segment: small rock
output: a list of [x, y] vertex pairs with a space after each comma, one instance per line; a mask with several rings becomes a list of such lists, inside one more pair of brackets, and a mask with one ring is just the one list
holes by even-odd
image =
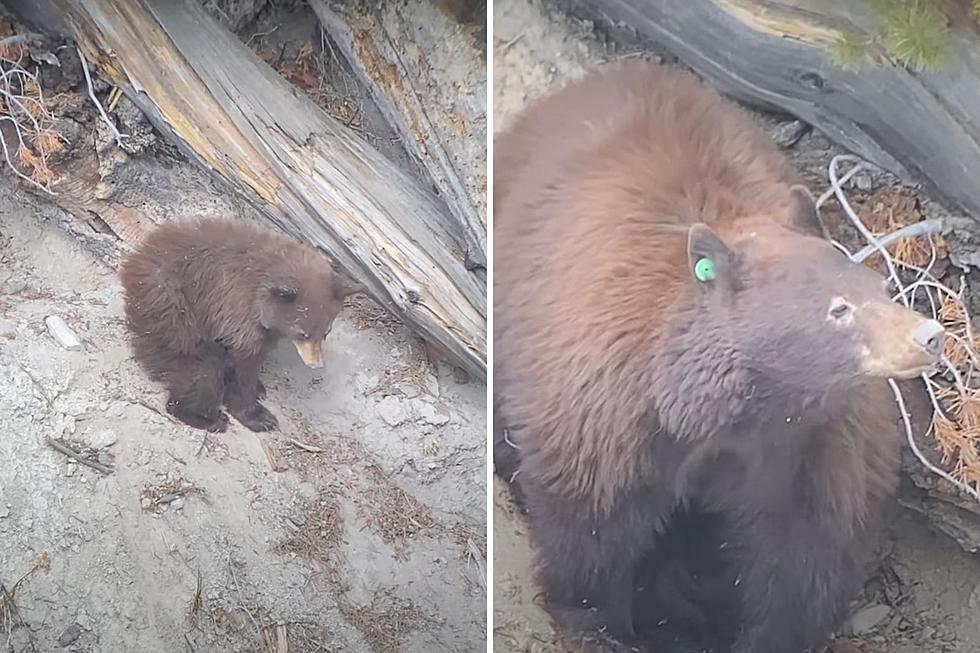
[[85, 443], [94, 449], [104, 449], [110, 447], [116, 443], [118, 438], [115, 432], [109, 429], [103, 429], [90, 434], [85, 437]]
[[51, 315], [45, 318], [45, 322], [49, 335], [65, 349], [71, 351], [75, 351], [81, 349], [81, 342], [75, 333], [65, 322], [60, 316], [55, 315]]
[[427, 403], [416, 402], [416, 412], [420, 419], [429, 424], [436, 426], [442, 426], [449, 422], [450, 418], [448, 414]]
[[399, 398], [395, 396], [387, 396], [378, 403], [377, 407], [377, 411], [382, 420], [391, 427], [395, 427], [403, 423], [409, 419], [410, 415], [408, 409], [403, 401]]
[[149, 510], [153, 505], [153, 500], [149, 497], [145, 496], [141, 498], [141, 507], [145, 510]]
[[58, 645], [63, 648], [64, 648], [69, 646], [79, 639], [82, 633], [81, 627], [77, 624], [72, 624], [58, 637]]
[[796, 145], [805, 134], [811, 130], [810, 125], [800, 120], [792, 120], [781, 124], [772, 135], [777, 144], [784, 149], [788, 149]]
[[439, 381], [436, 375], [430, 372], [425, 375], [423, 382], [424, 390], [433, 397], [438, 397], [440, 394], [440, 386]]
[[76, 616], [76, 623], [82, 628], [86, 630], [90, 629], [93, 624], [91, 617], [84, 611], [80, 611]]
[[404, 397], [411, 399], [417, 397], [419, 394], [419, 390], [414, 384], [408, 383], [403, 383], [398, 386], [398, 389]]
[[170, 506], [173, 510], [177, 511], [181, 510], [184, 506], [184, 498], [178, 498], [170, 502]]
[[26, 280], [22, 279], [8, 279], [3, 285], [3, 294], [16, 295], [28, 289], [28, 284]]
[[891, 612], [891, 607], [879, 604], [874, 604], [859, 610], [852, 615], [848, 623], [848, 630], [854, 635], [858, 636], [866, 634], [875, 629], [876, 627], [887, 619]]
[[873, 183], [871, 175], [865, 172], [859, 172], [853, 177], [854, 184], [859, 190], [866, 191], [871, 190]]
[[100, 464], [104, 466], [109, 467], [113, 466], [115, 461], [115, 456], [107, 452], [103, 451], [98, 454], [97, 460]]

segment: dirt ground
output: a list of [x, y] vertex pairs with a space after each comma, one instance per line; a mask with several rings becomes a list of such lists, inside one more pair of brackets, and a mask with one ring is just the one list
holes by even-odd
[[[305, 367], [289, 344], [276, 350], [265, 366], [266, 404], [280, 417], [281, 431], [258, 436], [233, 422], [228, 433], [208, 436], [173, 422], [162, 409], [164, 397], [132, 360], [125, 340], [120, 289], [114, 272], [94, 260], [63, 231], [42, 221], [6, 186], [0, 194], [0, 454], [0, 649], [11, 652], [68, 650], [82, 652], [287, 650], [267, 644], [283, 638], [291, 651], [477, 651], [485, 647], [485, 387], [480, 384], [459, 385], [448, 369], [431, 369], [403, 331], [369, 306], [354, 307], [341, 316], [328, 343], [328, 366], [317, 372]], [[115, 469], [106, 476], [46, 447], [45, 438], [62, 438]], [[81, 350], [66, 351], [47, 334], [44, 319], [60, 315], [82, 340]]]
[[[922, 518], [896, 506], [881, 545], [883, 556], [878, 574], [867, 582], [865, 596], [856, 601], [845, 635], [834, 643], [834, 653], [966, 653], [980, 650], [980, 558], [967, 554], [948, 537], [933, 532]], [[498, 132], [523, 105], [550, 86], [574, 77], [591, 64], [616, 56], [640, 56], [634, 53], [610, 53], [595, 36], [590, 25], [578, 23], [556, 15], [535, 0], [495, 0], [494, 7], [494, 130]], [[527, 542], [525, 524], [510, 500], [505, 483], [495, 477], [493, 537], [494, 575], [494, 650], [500, 653], [543, 653], [560, 651], [551, 623], [535, 598], [539, 590], [531, 580], [532, 553]], [[820, 135], [811, 134], [803, 136], [789, 153], [808, 179], [826, 189], [826, 165], [837, 151]], [[795, 128], [790, 122], [760, 116], [760, 120], [776, 136]]]
[[[486, 388], [426, 359], [420, 342], [373, 303], [358, 297], [339, 319], [327, 343], [327, 365], [321, 370], [306, 369], [290, 344], [281, 345], [264, 365], [265, 403], [279, 418], [280, 431], [256, 435], [233, 421], [227, 433], [207, 436], [175, 422], [164, 410], [164, 394], [133, 361], [126, 341], [121, 290], [115, 272], [87, 247], [85, 223], [19, 190], [5, 174], [0, 183], [0, 651], [8, 653], [253, 652], [458, 652], [486, 649]], [[119, 164], [108, 187], [113, 201], [136, 208], [153, 223], [179, 215], [246, 210], [209, 181], [205, 172], [153, 146]], [[58, 315], [80, 338], [80, 348], [66, 349], [49, 334], [46, 318]], [[49, 446], [48, 438], [79, 452], [103, 471], [77, 462]]]

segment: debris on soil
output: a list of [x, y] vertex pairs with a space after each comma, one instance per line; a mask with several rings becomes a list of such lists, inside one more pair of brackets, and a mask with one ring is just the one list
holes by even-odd
[[73, 351], [81, 350], [81, 342], [75, 333], [60, 316], [55, 315], [51, 315], [45, 318], [45, 322], [48, 332], [55, 341], [66, 350]]

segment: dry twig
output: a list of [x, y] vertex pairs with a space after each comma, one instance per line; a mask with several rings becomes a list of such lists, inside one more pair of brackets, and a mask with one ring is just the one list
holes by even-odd
[[48, 446], [62, 454], [105, 475], [111, 474], [113, 469], [98, 462], [89, 459], [65, 444], [59, 441], [46, 436], [45, 441]]

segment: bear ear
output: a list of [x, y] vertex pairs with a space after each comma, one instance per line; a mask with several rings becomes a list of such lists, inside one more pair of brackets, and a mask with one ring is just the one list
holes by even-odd
[[282, 282], [275, 283], [270, 287], [270, 292], [273, 297], [280, 301], [288, 303], [294, 301], [298, 295], [298, 284], [292, 281], [284, 281]]
[[352, 277], [349, 273], [341, 269], [335, 270], [336, 275], [334, 279], [333, 290], [335, 298], [341, 301], [350, 296], [360, 292], [366, 292], [366, 286]]
[[727, 285], [732, 282], [734, 271], [734, 254], [709, 226], [702, 223], [696, 223], [689, 229], [688, 240], [688, 256], [690, 273], [698, 282], [707, 286], [713, 286], [719, 281]]
[[790, 187], [789, 218], [791, 226], [802, 233], [828, 239], [828, 234], [819, 213], [814, 198], [807, 188], [798, 183]]

